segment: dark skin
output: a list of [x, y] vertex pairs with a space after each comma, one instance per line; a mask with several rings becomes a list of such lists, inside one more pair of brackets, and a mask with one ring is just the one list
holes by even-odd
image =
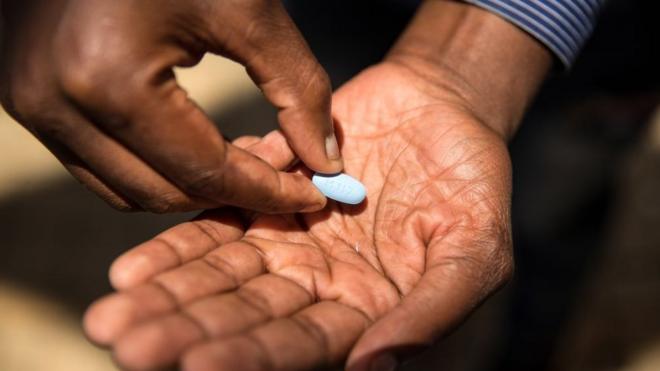
[[[342, 152], [347, 172], [361, 180], [369, 191], [366, 203], [357, 207], [332, 203], [317, 213], [281, 215], [248, 214], [228, 209], [210, 211], [128, 251], [113, 264], [110, 280], [118, 291], [94, 303], [85, 317], [85, 331], [93, 341], [111, 348], [119, 365], [127, 369], [146, 370], [178, 365], [185, 370], [297, 370], [344, 363], [348, 370], [389, 370], [412, 349], [425, 347], [447, 334], [511, 276], [513, 265], [509, 222], [511, 175], [506, 142], [552, 62], [548, 52], [530, 37], [500, 18], [466, 4], [428, 0], [385, 61], [361, 73], [333, 95], [333, 113], [343, 138]], [[260, 156], [275, 167], [291, 162], [295, 155], [287, 146], [274, 146]], [[250, 152], [264, 141], [258, 138], [241, 138], [236, 144]], [[282, 135], [273, 132], [266, 140], [275, 144]]]
[[[112, 347], [119, 364], [128, 369], [150, 369], [165, 366], [181, 359], [183, 369], [198, 370], [229, 369], [307, 369], [320, 364], [340, 362], [354, 347], [355, 361], [370, 354], [373, 347], [419, 346], [430, 340], [432, 323], [440, 325], [439, 333], [451, 327], [510, 275], [511, 252], [508, 231], [507, 198], [509, 166], [503, 141], [452, 101], [440, 102], [420, 92], [417, 87], [403, 88], [412, 81], [425, 84], [401, 65], [385, 63], [365, 72], [335, 94], [335, 111], [346, 138], [343, 153], [349, 173], [358, 175], [369, 191], [367, 205], [352, 207], [332, 203], [323, 211], [304, 215], [258, 216], [244, 228], [237, 227], [247, 222], [226, 211], [208, 212], [190, 224], [178, 226], [121, 257], [113, 266], [112, 277], [119, 292], [95, 304], [86, 317], [86, 329], [92, 340]], [[355, 106], [349, 102], [366, 95], [374, 100]], [[397, 90], [385, 89], [384, 83], [397, 86]], [[371, 103], [380, 109], [364, 111]]]
[[326, 198], [304, 176], [279, 171], [256, 156], [226, 142], [213, 124], [178, 85], [172, 70], [174, 66], [193, 66], [207, 52], [223, 55], [241, 63], [271, 103], [278, 108], [281, 129], [299, 158], [311, 169], [326, 173], [340, 172], [344, 166], [336, 142], [330, 111], [331, 89], [328, 78], [279, 1], [259, 0], [130, 1], [78, 0], [6, 0], [2, 2], [4, 40], [0, 69], [0, 100], [7, 111], [51, 150], [75, 177], [113, 206], [120, 209], [171, 212], [231, 205], [266, 212], [316, 211], [325, 207]]

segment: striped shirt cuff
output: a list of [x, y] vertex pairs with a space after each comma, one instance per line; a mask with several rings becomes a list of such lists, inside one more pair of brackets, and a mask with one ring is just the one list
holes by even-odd
[[544, 44], [553, 52], [566, 68], [570, 68], [585, 43], [592, 33], [598, 13], [603, 6], [604, 0], [464, 0], [464, 2], [470, 3], [488, 10], [501, 16], [530, 34]]

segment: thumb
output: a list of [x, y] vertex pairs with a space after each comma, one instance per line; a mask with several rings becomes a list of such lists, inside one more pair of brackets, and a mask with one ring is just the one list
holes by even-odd
[[441, 239], [440, 243], [429, 247], [426, 271], [416, 286], [403, 298], [402, 302], [389, 313], [374, 323], [361, 337], [353, 348], [347, 362], [347, 371], [366, 371], [382, 369], [383, 364], [394, 370], [397, 360], [428, 347], [436, 341], [449, 333], [457, 326], [490, 294], [503, 284], [511, 274], [512, 264], [507, 254], [502, 254], [502, 259], [492, 260], [455, 255], [456, 246], [467, 247], [459, 250], [475, 251], [464, 244], [456, 245], [449, 242], [449, 239]]
[[323, 68], [315, 58], [301, 34], [279, 1], [255, 0], [257, 1], [215, 2], [214, 9], [210, 13], [209, 28], [211, 32], [212, 51], [229, 57], [244, 65], [250, 76], [266, 97], [278, 110], [279, 125], [295, 153], [312, 170], [325, 173], [337, 173], [344, 168], [331, 117], [331, 100], [332, 90], [329, 78]]

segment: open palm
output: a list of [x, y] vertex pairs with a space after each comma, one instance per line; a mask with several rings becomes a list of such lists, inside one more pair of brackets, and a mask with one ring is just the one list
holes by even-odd
[[510, 275], [511, 261], [509, 221], [510, 167], [504, 142], [472, 116], [460, 96], [437, 84], [432, 84], [400, 64], [384, 63], [363, 72], [333, 95], [333, 110], [342, 139], [346, 172], [363, 181], [369, 193], [364, 204], [352, 207], [331, 202], [321, 212], [291, 215], [258, 215], [245, 225], [233, 210], [210, 211], [191, 222], [179, 225], [120, 257], [112, 269], [112, 281], [119, 291], [94, 303], [85, 320], [87, 333], [95, 342], [111, 346], [120, 365], [132, 369], [152, 369], [179, 363], [185, 370], [280, 370], [307, 369], [346, 361], [349, 369], [387, 368], [402, 350], [431, 343], [453, 328]]

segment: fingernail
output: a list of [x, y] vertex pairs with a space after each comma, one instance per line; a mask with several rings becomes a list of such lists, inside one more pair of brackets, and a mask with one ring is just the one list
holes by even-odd
[[332, 160], [336, 160], [340, 159], [341, 156], [338, 143], [336, 137], [334, 133], [332, 133], [325, 138], [326, 156], [327, 154], [328, 159]]
[[370, 367], [370, 371], [395, 371], [398, 365], [396, 358], [392, 354], [386, 353], [377, 356], [371, 363]]

